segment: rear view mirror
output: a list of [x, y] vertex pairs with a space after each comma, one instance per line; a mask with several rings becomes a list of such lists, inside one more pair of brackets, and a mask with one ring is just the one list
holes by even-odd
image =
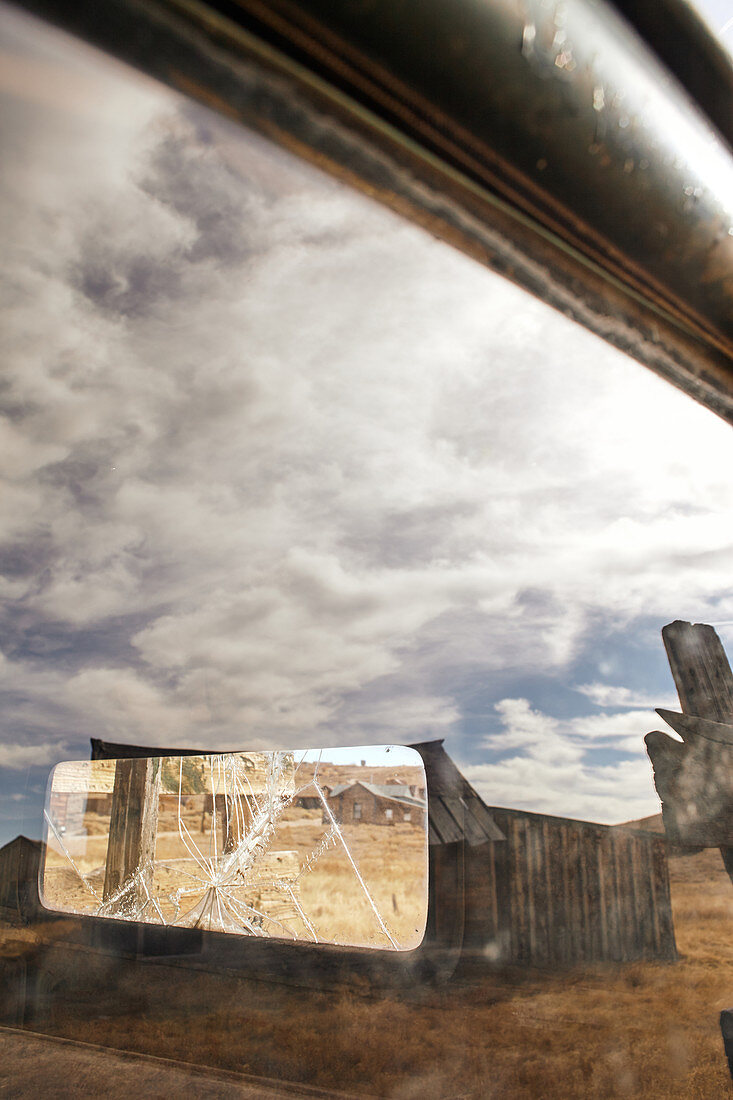
[[249, 752], [196, 756], [66, 762], [56, 765], [49, 780], [45, 814], [48, 834], [40, 885], [42, 904], [55, 911], [256, 936], [399, 950], [415, 948], [422, 941], [427, 917], [427, 819], [426, 782], [422, 761], [417, 751], [396, 746], [300, 752]]

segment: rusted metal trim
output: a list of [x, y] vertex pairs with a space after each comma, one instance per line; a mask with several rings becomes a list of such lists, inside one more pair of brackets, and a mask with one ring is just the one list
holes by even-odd
[[[497, 141], [497, 128], [470, 116], [473, 126], [460, 114], [447, 108], [445, 94], [425, 94], [366, 52], [362, 43], [334, 33], [325, 21], [309, 14], [311, 8], [320, 15], [332, 5], [314, 0], [237, 0], [233, 3], [217, 2], [215, 7], [226, 12], [246, 12], [257, 31], [272, 34], [288, 51], [288, 55], [307, 60], [307, 65], [392, 124], [404, 136], [409, 135], [467, 177], [496, 194], [622, 282], [697, 331], [727, 353], [733, 354], [733, 342], [722, 336], [713, 323], [651, 272], [646, 262], [638, 262], [609, 235], [598, 230], [591, 220], [579, 216], [561, 182], [547, 187], [544, 171], [530, 171], [511, 158], [517, 153], [516, 141]], [[593, 118], [590, 91], [584, 96], [574, 91], [567, 105]], [[554, 159], [562, 158], [565, 138], [561, 119], [556, 117], [557, 133], [550, 155]], [[536, 98], [529, 94], [521, 103], [528, 113], [540, 111]], [[597, 173], [589, 164], [588, 187], [601, 184], [605, 171]], [[642, 141], [641, 150], [651, 162], [657, 158]], [[368, 8], [380, 9], [380, 0], [373, 0]], [[633, 189], [630, 180], [618, 193]], [[514, 126], [519, 136], [524, 132], [521, 124]], [[521, 38], [521, 24], [517, 25], [516, 40]], [[708, 212], [711, 217], [718, 213], [712, 205]], [[186, 0], [171, 0], [186, 7]], [[679, 191], [683, 195], [685, 183], [681, 181]], [[527, 137], [531, 136], [530, 127], [524, 127]], [[487, 91], [492, 85], [487, 73]], [[607, 190], [603, 201], [608, 204]]]
[[637, 280], [632, 262], [615, 271], [611, 253], [592, 255], [589, 246], [583, 252], [566, 227], [542, 223], [535, 208], [525, 209], [442, 156], [269, 43], [198, 0], [110, 0], [102, 12], [88, 0], [71, 5], [54, 0], [28, 0], [24, 5], [192, 96], [255, 129], [392, 208], [534, 294], [659, 373], [723, 417], [733, 423], [733, 354], [726, 336], [670, 294], [656, 293], [653, 279]]

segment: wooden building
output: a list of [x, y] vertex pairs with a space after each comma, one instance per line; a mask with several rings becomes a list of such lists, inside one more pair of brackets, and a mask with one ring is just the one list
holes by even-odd
[[426, 773], [428, 796], [429, 896], [426, 938], [448, 948], [459, 949], [465, 944], [479, 945], [495, 959], [505, 959], [508, 947], [506, 916], [501, 904], [503, 893], [498, 877], [503, 858], [504, 836], [486, 806], [444, 750], [441, 740], [415, 745], [423, 760]]
[[328, 797], [328, 807], [338, 823], [355, 824], [360, 823], [389, 826], [404, 822], [423, 824], [426, 806], [424, 801], [412, 794], [409, 786], [402, 784], [379, 785], [361, 780], [335, 786]]
[[[322, 809], [322, 799], [317, 793], [309, 793], [307, 794], [297, 795], [294, 800], [295, 805], [302, 809]], [[324, 784], [319, 786], [324, 796], [328, 799], [332, 788]], [[313, 788], [307, 788], [309, 791]]]
[[36, 915], [41, 908], [40, 904], [38, 886], [43, 849], [41, 842], [30, 840], [23, 835], [19, 835], [0, 849], [0, 920], [13, 922]]
[[478, 951], [495, 962], [516, 965], [566, 967], [582, 963], [644, 959], [671, 960], [676, 958], [665, 837], [659, 834], [495, 807], [487, 807], [442, 748], [442, 741], [417, 746], [425, 762], [428, 781], [430, 892], [428, 935], [445, 944], [458, 938], [463, 948]]
[[506, 838], [496, 880], [503, 893], [502, 905], [507, 927], [507, 956], [513, 963], [560, 967], [589, 962], [676, 958], [665, 836], [648, 832], [493, 807], [491, 813]]
[[67, 832], [79, 835], [84, 833], [83, 819], [86, 812], [108, 813], [111, 808], [115, 774], [114, 761], [97, 762], [79, 761], [65, 763], [54, 770], [52, 785], [49, 795], [49, 813], [56, 827], [63, 834]]
[[[676, 957], [668, 877], [666, 841], [664, 835], [486, 805], [437, 741], [418, 745], [425, 767], [428, 789], [429, 895], [426, 945], [472, 952], [500, 964], [561, 968], [603, 961], [621, 962], [641, 959], [670, 960]], [[424, 813], [425, 803], [398, 785], [381, 786], [358, 781], [332, 791], [328, 804], [342, 821], [396, 822]], [[27, 894], [25, 902], [37, 905], [38, 846], [19, 838], [0, 852], [0, 906], [16, 909], [19, 889]]]

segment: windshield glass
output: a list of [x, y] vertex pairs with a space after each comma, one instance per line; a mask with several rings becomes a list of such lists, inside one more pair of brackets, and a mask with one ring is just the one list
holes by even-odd
[[711, 30], [727, 48], [733, 56], [733, 16], [728, 0], [696, 0], [695, 6], [706, 22]]
[[[283, 150], [12, 9], [1, 9], [3, 372], [0, 388], [0, 691], [0, 829], [6, 922], [6, 979], [23, 985], [31, 950], [57, 961], [57, 986], [44, 970], [37, 1016], [7, 1001], [7, 1022], [237, 1071], [389, 1095], [484, 1095], [489, 1079], [508, 1096], [683, 1096], [721, 1093], [726, 1081], [717, 1017], [732, 986], [729, 934], [733, 890], [717, 850], [668, 851], [644, 734], [669, 728], [653, 708], [681, 709], [659, 630], [676, 619], [709, 624], [733, 650], [733, 438], [727, 424], [613, 348], [508, 282]], [[142, 980], [125, 972], [125, 995], [79, 993], [55, 939], [85, 922], [16, 930], [20, 881], [37, 885], [48, 773], [61, 761], [90, 759], [90, 737], [161, 756], [444, 741], [428, 775], [430, 870], [428, 936], [453, 950], [457, 927], [475, 954], [456, 991], [422, 1005], [425, 1034], [410, 1036], [418, 1010], [404, 1000], [369, 1002], [364, 975], [345, 981], [335, 962], [308, 972], [326, 1001], [255, 1002], [267, 1024], [240, 1050], [242, 1016], [220, 1010], [232, 957], [174, 1002], [186, 1027], [166, 1023], [168, 988], [156, 968], [148, 1008], [135, 1009], [130, 991]], [[423, 791], [410, 827], [382, 807], [396, 877], [396, 836], [425, 829]], [[379, 910], [402, 922], [408, 904], [385, 876]], [[364, 830], [369, 792], [349, 803], [352, 830]], [[103, 880], [106, 840], [85, 870]], [[153, 940], [124, 940], [128, 960]], [[465, 910], [447, 912], [458, 881]], [[357, 1040], [367, 1047], [362, 1065], [348, 1059]], [[63, 1010], [48, 1008], [64, 981]], [[568, 909], [553, 909], [561, 883]], [[622, 836], [601, 826], [634, 825]], [[278, 960], [282, 988], [293, 978]]]

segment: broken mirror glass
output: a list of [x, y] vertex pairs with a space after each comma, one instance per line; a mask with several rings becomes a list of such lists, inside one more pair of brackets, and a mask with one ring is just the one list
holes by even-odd
[[52, 769], [45, 810], [47, 833], [40, 888], [44, 906], [57, 911], [238, 934], [402, 950], [418, 947], [424, 935], [427, 909], [426, 780], [421, 758], [415, 750], [394, 746], [294, 752], [241, 752], [212, 755], [64, 762]]

